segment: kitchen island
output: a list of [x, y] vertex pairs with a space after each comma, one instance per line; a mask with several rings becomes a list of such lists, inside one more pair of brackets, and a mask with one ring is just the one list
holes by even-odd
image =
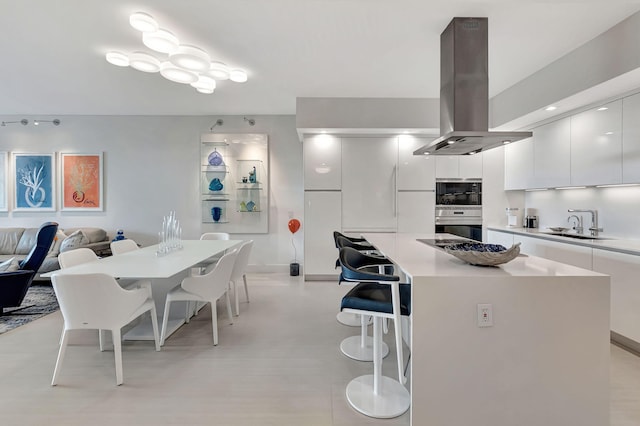
[[[416, 240], [441, 238], [443, 234], [368, 233], [363, 236], [387, 257], [393, 261], [412, 283], [410, 392], [412, 397], [411, 424], [441, 426], [565, 426], [569, 425], [600, 426], [609, 425], [609, 276], [533, 256], [522, 256], [497, 267], [472, 266], [438, 249]], [[479, 327], [479, 305], [489, 305], [493, 325]]]

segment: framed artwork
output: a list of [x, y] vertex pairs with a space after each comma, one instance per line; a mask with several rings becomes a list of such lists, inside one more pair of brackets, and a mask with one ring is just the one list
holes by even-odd
[[61, 210], [69, 210], [102, 211], [104, 207], [103, 204], [103, 157], [102, 153], [90, 154], [60, 153], [61, 165]]
[[55, 210], [54, 192], [54, 179], [55, 161], [54, 154], [41, 154], [13, 153], [14, 210], [19, 211], [51, 211]]
[[4, 212], [8, 211], [8, 189], [7, 180], [9, 175], [7, 170], [8, 166], [8, 152], [0, 152], [0, 211]]

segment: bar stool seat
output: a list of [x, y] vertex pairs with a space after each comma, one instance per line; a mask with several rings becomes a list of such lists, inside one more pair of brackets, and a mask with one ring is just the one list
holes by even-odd
[[[356, 315], [343, 311], [338, 314], [339, 315], [355, 317], [360, 322], [361, 332], [359, 336], [353, 336], [346, 338], [341, 342], [340, 349], [343, 354], [350, 358], [361, 361], [373, 361], [373, 337], [368, 336], [368, 325], [372, 324], [372, 316]], [[359, 263], [353, 266], [360, 270], [375, 273], [383, 273], [391, 276], [394, 272], [393, 263], [384, 257], [378, 254], [372, 246], [368, 246], [374, 250], [362, 250], [362, 245], [340, 235], [337, 235], [334, 231], [334, 235], [336, 246], [340, 249], [347, 247], [369, 255], [359, 259]], [[382, 358], [386, 357], [389, 352], [388, 344], [382, 342]], [[339, 283], [353, 281], [348, 279], [341, 273], [339, 279]]]
[[[401, 316], [410, 314], [411, 304], [411, 289], [409, 284], [400, 284], [398, 276], [361, 271], [357, 266], [367, 262], [367, 256], [350, 247], [340, 249], [340, 262], [344, 279], [361, 281], [342, 298], [341, 311], [373, 316], [373, 356], [374, 373], [354, 378], [346, 387], [347, 400], [352, 407], [363, 414], [376, 418], [390, 418], [400, 416], [410, 408], [411, 396], [404, 385], [406, 381], [403, 371], [403, 358]], [[382, 375], [382, 324], [384, 319], [393, 319], [395, 333], [398, 380]]]

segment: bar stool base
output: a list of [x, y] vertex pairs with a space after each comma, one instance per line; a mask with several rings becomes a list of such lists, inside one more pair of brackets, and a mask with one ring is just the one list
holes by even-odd
[[[340, 344], [340, 348], [343, 354], [352, 359], [360, 361], [373, 361], [373, 337], [369, 336], [365, 337], [365, 345], [362, 347], [361, 340], [361, 336], [352, 336], [344, 339]], [[384, 342], [382, 342], [382, 358], [386, 357], [389, 353], [389, 346]]]
[[[361, 327], [361, 322], [360, 315], [351, 313], [343, 312], [339, 312], [336, 316], [337, 321], [344, 325], [355, 327]], [[372, 317], [369, 316], [368, 325], [372, 324]]]
[[354, 379], [347, 385], [346, 394], [348, 401], [352, 407], [364, 415], [375, 418], [390, 418], [397, 417], [405, 413], [409, 409], [411, 401], [410, 394], [406, 388], [397, 381], [389, 377], [384, 376], [380, 377], [380, 393], [376, 395], [373, 389], [374, 375], [364, 375]]

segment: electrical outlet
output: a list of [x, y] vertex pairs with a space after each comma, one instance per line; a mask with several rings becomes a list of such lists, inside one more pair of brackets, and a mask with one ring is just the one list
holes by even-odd
[[477, 304], [477, 327], [489, 327], [493, 326], [493, 319], [492, 304]]

